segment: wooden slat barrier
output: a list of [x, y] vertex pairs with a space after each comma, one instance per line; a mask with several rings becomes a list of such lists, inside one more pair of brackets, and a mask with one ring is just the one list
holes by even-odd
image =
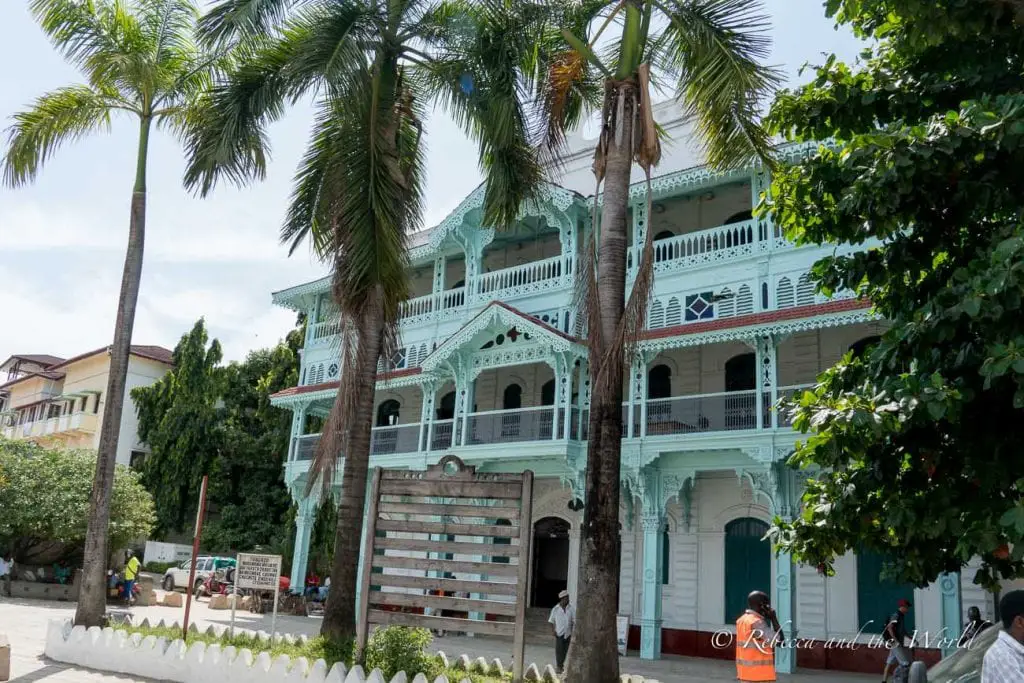
[[[369, 623], [387, 626], [394, 625], [471, 633], [476, 633], [506, 637], [515, 635], [518, 625], [514, 622], [503, 622], [476, 620], [447, 617], [438, 617], [381, 610], [369, 610], [368, 617]], [[513, 674], [513, 680], [521, 680], [521, 674], [518, 678]]]
[[[526, 598], [530, 567], [533, 473], [511, 474], [478, 473], [451, 454], [423, 472], [375, 469], [369, 498], [368, 527], [363, 548], [357, 650], [360, 660], [365, 649], [371, 624], [421, 627], [437, 630], [513, 637], [513, 681], [522, 681]], [[448, 615], [444, 613], [498, 616], [502, 621]], [[487, 598], [514, 598], [511, 602]]]
[[506, 519], [513, 523], [518, 520], [520, 511], [517, 507], [467, 505], [438, 503], [417, 503], [381, 501], [379, 509], [381, 514], [400, 514], [426, 516], [453, 516], [487, 519]]
[[463, 612], [477, 612], [514, 617], [516, 606], [514, 602], [503, 602], [492, 600], [471, 599], [434, 595], [418, 595], [406, 593], [371, 591], [370, 598], [370, 605], [398, 606], [427, 609], [439, 609]]
[[402, 538], [385, 537], [376, 539], [375, 549], [411, 552], [425, 552], [474, 556], [507, 557], [515, 567], [518, 560], [518, 543], [508, 544], [482, 543], [443, 541], [437, 541], [421, 538]]

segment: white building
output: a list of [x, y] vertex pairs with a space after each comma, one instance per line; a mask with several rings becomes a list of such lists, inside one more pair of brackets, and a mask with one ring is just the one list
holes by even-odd
[[[795, 566], [788, 556], [775, 557], [763, 536], [773, 515], [793, 515], [799, 495], [797, 475], [782, 465], [798, 436], [773, 409], [776, 400], [810, 383], [851, 348], [868, 343], [885, 328], [866, 303], [845, 292], [830, 300], [816, 294], [807, 276], [812, 264], [833, 248], [795, 247], [771, 223], [751, 219], [751, 208], [769, 179], [760, 166], [720, 174], [703, 166], [687, 126], [663, 105], [657, 115], [672, 137], [653, 183], [653, 213], [648, 217], [643, 179], [637, 174], [631, 189], [630, 280], [647, 230], [656, 232], [656, 277], [646, 330], [625, 385], [620, 613], [631, 616], [631, 644], [646, 659], [666, 653], [732, 658], [732, 649], [715, 649], [712, 634], [732, 627], [752, 589], [769, 591], [787, 630], [811, 641], [792, 658], [792, 650], [776, 656], [780, 671], [799, 666], [880, 672], [887, 653], [865, 646], [903, 596], [914, 602], [910, 620], [921, 634], [958, 633], [967, 607], [976, 604], [993, 619], [993, 600], [964, 573], [922, 590], [879, 581], [880, 557], [849, 555], [839, 560], [836, 577], [826, 579], [813, 568]], [[416, 235], [411, 252], [413, 288], [401, 325], [402, 347], [387, 381], [378, 384], [373, 464], [421, 469], [449, 452], [484, 471], [534, 471], [535, 562], [530, 594], [532, 607], [549, 608], [563, 587], [575, 594], [580, 513], [569, 507], [580, 496], [585, 459], [589, 384], [572, 289], [583, 238], [590, 229], [593, 142], [577, 135], [565, 174], [536, 205], [525, 208], [516, 229], [499, 233], [479, 227], [484, 189], [476, 189], [439, 225]], [[332, 316], [328, 278], [274, 293], [274, 302], [309, 315], [300, 386], [276, 394], [274, 403], [294, 410], [293, 442], [285, 472], [300, 507], [292, 582], [303, 580], [315, 502], [303, 497], [310, 456], [319, 435], [307, 433], [308, 416], [325, 416], [335, 398], [339, 372], [337, 322]], [[808, 145], [783, 147], [781, 154], [792, 160], [815, 149]], [[858, 649], [824, 647], [830, 637], [861, 642]], [[939, 658], [934, 648], [918, 656]]]

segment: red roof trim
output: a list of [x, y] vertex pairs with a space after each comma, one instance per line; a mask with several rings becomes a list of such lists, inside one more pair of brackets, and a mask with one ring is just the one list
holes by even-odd
[[[321, 384], [292, 387], [271, 395], [271, 398], [281, 398], [332, 389], [336, 389], [340, 386], [340, 382], [330, 382]], [[416, 375], [422, 373], [422, 368], [417, 367], [392, 371], [386, 374], [382, 373], [377, 375], [377, 382], [403, 377]]]
[[839, 300], [747, 315], [702, 322], [698, 322], [647, 331], [641, 336], [641, 340], [646, 340], [703, 333], [718, 330], [750, 326], [821, 315], [870, 308], [872, 304], [868, 300], [858, 299]]
[[579, 342], [577, 338], [567, 334], [548, 324], [527, 314], [522, 311], [511, 306], [504, 302], [496, 300], [492, 300], [484, 310], [493, 305], [499, 306], [521, 317], [530, 322], [539, 326], [556, 335], [574, 343]]

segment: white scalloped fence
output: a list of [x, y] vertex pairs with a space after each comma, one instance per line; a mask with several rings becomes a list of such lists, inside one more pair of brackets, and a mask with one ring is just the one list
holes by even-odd
[[[48, 625], [44, 655], [53, 660], [91, 669], [181, 683], [431, 683], [424, 674], [397, 673], [390, 682], [376, 669], [367, 674], [358, 664], [349, 670], [340, 662], [329, 668], [323, 659], [312, 662], [302, 657], [293, 660], [285, 654], [273, 659], [266, 651], [255, 656], [250, 650], [197, 643], [187, 647], [184, 641], [128, 633], [122, 629], [72, 627], [70, 620], [51, 620]], [[485, 674], [500, 675], [508, 670], [498, 658], [488, 663], [484, 658], [471, 659], [465, 654], [451, 662], [442, 651], [438, 656], [446, 667]], [[559, 681], [550, 665], [541, 670], [532, 663], [523, 674], [526, 681]], [[645, 683], [643, 677], [623, 675], [622, 683]], [[287, 642], [298, 642], [291, 635], [274, 634], [275, 639]], [[456, 683], [443, 674], [432, 683]], [[211, 626], [206, 632], [216, 635], [224, 631]], [[267, 632], [257, 632], [257, 636], [265, 640], [272, 638]], [[197, 631], [194, 624], [190, 630]]]

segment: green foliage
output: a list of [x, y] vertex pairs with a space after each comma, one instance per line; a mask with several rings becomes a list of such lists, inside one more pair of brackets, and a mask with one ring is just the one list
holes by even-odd
[[836, 144], [775, 175], [768, 208], [790, 236], [809, 243], [837, 243], [870, 247], [864, 252], [824, 259], [813, 270], [824, 293], [849, 288], [870, 299], [892, 327], [863, 358], [846, 357], [820, 377], [818, 387], [799, 398], [794, 426], [809, 434], [792, 461], [819, 473], [807, 486], [800, 515], [791, 525], [780, 521], [773, 531], [782, 548], [828, 573], [833, 558], [859, 545], [894, 558], [886, 574], [921, 586], [979, 556], [984, 562], [974, 581], [992, 587], [998, 579], [1024, 575], [1024, 461], [1018, 450], [1024, 436], [1024, 233], [1022, 229], [1024, 141], [1024, 29], [1009, 2], [952, 0], [829, 0], [829, 11], [862, 35], [880, 41], [856, 69], [829, 58], [806, 87], [779, 95], [770, 116], [775, 130], [795, 139], [833, 139]]
[[[501, 677], [442, 668], [439, 659], [430, 652], [431, 634], [425, 629], [411, 629], [403, 627], [388, 627], [374, 632], [367, 645], [365, 669], [368, 673], [375, 668], [380, 668], [385, 680], [389, 680], [400, 671], [405, 671], [411, 679], [417, 673], [423, 672], [430, 681], [444, 674], [451, 680], [468, 681], [472, 683], [495, 683], [511, 680], [511, 674]], [[232, 646], [239, 650], [248, 648], [255, 656], [265, 651], [275, 658], [287, 654], [293, 661], [302, 656], [312, 663], [322, 658], [329, 667], [340, 661], [350, 668], [353, 662], [354, 647], [352, 643], [334, 644], [322, 635], [301, 643], [273, 642], [261, 639], [252, 634], [240, 632], [230, 638], [226, 633], [219, 636], [190, 630], [185, 643], [219, 644], [223, 648]], [[113, 628], [146, 637], [164, 638], [169, 642], [182, 638], [180, 628], [128, 626], [117, 624]]]
[[385, 680], [389, 680], [401, 671], [412, 673], [422, 672], [431, 680], [440, 675], [443, 671], [437, 658], [430, 655], [427, 649], [432, 641], [432, 635], [428, 629], [393, 626], [375, 630], [370, 637], [365, 648], [365, 667], [368, 671], [378, 667], [384, 675]]
[[[0, 547], [11, 548], [17, 562], [20, 554], [41, 543], [56, 542], [64, 544], [70, 549], [80, 549], [85, 539], [89, 500], [96, 463], [96, 454], [91, 452], [48, 449], [23, 441], [12, 441], [0, 439]], [[118, 465], [115, 472], [109, 530], [110, 548], [122, 548], [149, 533], [155, 520], [152, 498], [139, 482], [137, 475], [124, 466]]]
[[140, 435], [152, 449], [143, 472], [143, 482], [155, 493], [159, 532], [186, 531], [195, 514], [202, 474], [209, 474], [208, 501], [213, 512], [204, 526], [203, 545], [218, 549], [248, 549], [258, 545], [276, 545], [290, 541], [288, 518], [291, 501], [283, 480], [283, 460], [290, 435], [290, 413], [270, 405], [269, 395], [298, 383], [298, 350], [303, 338], [303, 327], [289, 334], [287, 340], [270, 349], [253, 350], [243, 362], [222, 366], [219, 342], [210, 340], [201, 319], [175, 348], [175, 368], [156, 384], [135, 389], [132, 394], [138, 410]]
[[162, 575], [169, 569], [176, 566], [179, 563], [171, 562], [154, 562], [147, 562], [143, 567], [143, 571], [156, 574]]

